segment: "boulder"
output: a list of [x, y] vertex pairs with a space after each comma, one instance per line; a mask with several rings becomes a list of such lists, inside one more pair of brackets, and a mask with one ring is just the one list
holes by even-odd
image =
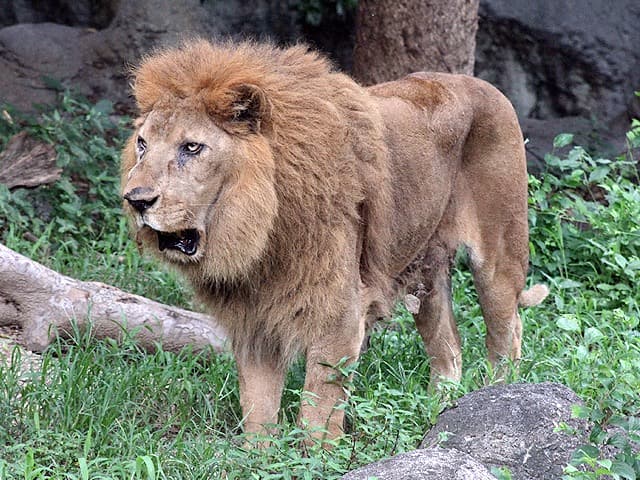
[[[93, 100], [106, 98], [127, 108], [133, 106], [128, 85], [128, 68], [139, 61], [140, 57], [154, 48], [196, 36], [225, 38], [229, 37], [263, 39], [271, 37], [285, 43], [294, 41], [301, 36], [300, 12], [294, 0], [259, 0], [255, 2], [186, 0], [182, 2], [167, 0], [142, 0], [134, 2], [119, 2], [115, 0], [87, 1], [52, 0], [47, 8], [29, 8], [29, 2], [13, 0], [0, 18], [0, 25], [10, 23], [0, 30], [0, 104], [8, 103], [28, 112], [37, 103], [54, 103], [59, 88], [72, 88]], [[331, 38], [350, 38], [342, 33]]]
[[371, 464], [348, 473], [341, 478], [341, 480], [366, 480], [373, 478], [380, 480], [496, 480], [486, 468], [467, 454], [454, 449], [444, 449], [437, 447], [426, 448], [405, 453]]
[[127, 69], [145, 52], [157, 45], [179, 39], [186, 33], [205, 35], [208, 31], [204, 15], [199, 15], [203, 8], [199, 0], [190, 0], [177, 4], [168, 0], [145, 0], [138, 2], [120, 2], [119, 7], [108, 27], [102, 30], [54, 23], [21, 23], [0, 29], [0, 103], [9, 103], [22, 110], [31, 110], [34, 103], [51, 103], [55, 100], [57, 88], [71, 87], [94, 100], [105, 98], [131, 106], [127, 81]]
[[[514, 478], [521, 480], [548, 480], [561, 478], [564, 466], [568, 464], [575, 449], [585, 441], [584, 433], [588, 428], [587, 421], [571, 418], [572, 406], [582, 403], [575, 393], [565, 386], [555, 383], [523, 384], [489, 386], [459, 398], [456, 406], [443, 412], [435, 425], [424, 438], [421, 447], [428, 448], [437, 445], [447, 449], [455, 449], [470, 455], [488, 469], [492, 467], [508, 467]], [[556, 429], [562, 423], [566, 423], [572, 429], [581, 433], [573, 435]]]
[[[640, 28], [640, 3], [636, 0], [623, 0], [612, 2], [605, 0], [537, 0], [481, 0], [479, 11], [479, 26], [477, 37], [475, 75], [497, 86], [513, 103], [523, 126], [524, 134], [530, 141], [528, 148], [530, 164], [540, 168], [539, 153], [549, 151], [553, 136], [559, 133], [583, 134], [603, 144], [606, 149], [619, 153], [624, 149], [624, 135], [632, 118], [640, 116], [640, 102], [633, 92], [640, 89]], [[566, 118], [562, 130], [549, 131], [559, 122], [544, 126], [543, 122]], [[571, 126], [580, 124], [586, 130], [570, 130]]]
[[620, 0], [614, 3], [602, 0], [540, 0], [536, 1], [484, 0], [480, 3], [480, 17], [476, 57], [476, 75], [487, 79], [502, 89], [511, 99], [521, 117], [545, 118], [596, 115], [605, 120], [614, 120], [619, 116], [640, 115], [640, 104], [635, 100], [634, 91], [640, 89], [640, 29], [636, 28], [640, 20], [640, 3], [635, 0]]
[[119, 0], [49, 0], [45, 1], [31, 0], [2, 0], [3, 7], [0, 11], [0, 26], [11, 25], [18, 23], [57, 23], [72, 26], [81, 26], [97, 28], [105, 28], [111, 21], [118, 6]]
[[[520, 480], [555, 480], [562, 477], [564, 467], [569, 463], [575, 450], [587, 440], [589, 425], [587, 421], [572, 418], [572, 405], [583, 404], [575, 393], [565, 386], [555, 383], [521, 384], [489, 386], [461, 397], [455, 406], [444, 411], [424, 438], [418, 450], [405, 453], [365, 466], [344, 475], [342, 480], [366, 480], [373, 477], [383, 480], [491, 479], [495, 477], [490, 473], [493, 468], [508, 468], [513, 478]], [[557, 428], [564, 423], [572, 433]]]

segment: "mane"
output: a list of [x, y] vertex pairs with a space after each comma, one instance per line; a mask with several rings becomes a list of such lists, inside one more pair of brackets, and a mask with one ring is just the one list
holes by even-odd
[[178, 99], [198, 96], [204, 91], [211, 100], [216, 99], [222, 105], [235, 86], [246, 84], [252, 84], [268, 90], [271, 95], [281, 93], [283, 98], [299, 97], [300, 80], [317, 78], [328, 74], [333, 70], [328, 60], [303, 45], [298, 45], [285, 49], [281, 49], [270, 44], [247, 42], [237, 43], [230, 42], [212, 43], [202, 39], [185, 41], [181, 46], [156, 51], [147, 56], [134, 71], [135, 80], [133, 86], [138, 106], [142, 114], [149, 112], [160, 99], [172, 96]]

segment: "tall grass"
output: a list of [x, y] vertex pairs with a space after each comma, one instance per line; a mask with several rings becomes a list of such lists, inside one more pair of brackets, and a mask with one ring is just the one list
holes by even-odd
[[[42, 356], [42, 366], [30, 369], [23, 366], [17, 349], [11, 362], [0, 362], [0, 479], [74, 479], [337, 478], [347, 470], [393, 454], [415, 448], [440, 411], [456, 398], [491, 381], [492, 371], [485, 359], [484, 327], [473, 286], [462, 259], [454, 273], [454, 304], [463, 341], [464, 372], [461, 384], [444, 384], [435, 392], [426, 391], [430, 368], [409, 313], [400, 309], [392, 321], [373, 331], [369, 347], [357, 366], [346, 409], [351, 431], [335, 443], [332, 452], [302, 446], [306, 433], [297, 428], [294, 421], [303, 383], [304, 365], [296, 364], [288, 376], [278, 435], [267, 449], [253, 449], [242, 434], [235, 367], [228, 354], [215, 357], [194, 353], [142, 352], [132, 339], [120, 344], [92, 341], [87, 333], [79, 333], [70, 340], [57, 340]], [[589, 444], [567, 469], [566, 478], [634, 478], [640, 475], [640, 461], [628, 439], [640, 440], [640, 400], [640, 349], [638, 277], [640, 273], [640, 194], [637, 188], [636, 152], [640, 143], [640, 124], [634, 123], [629, 134], [629, 152], [616, 159], [604, 159], [579, 147], [570, 148], [571, 136], [558, 136], [555, 149], [547, 158], [548, 171], [538, 178], [530, 177], [531, 282], [548, 282], [553, 293], [543, 306], [522, 311], [524, 326], [523, 360], [509, 381], [556, 381], [570, 386], [585, 400], [586, 406], [575, 413], [596, 421]], [[21, 128], [55, 145], [64, 175], [54, 186], [10, 192], [0, 185], [0, 239], [4, 244], [63, 273], [83, 280], [99, 280], [168, 303], [192, 307], [189, 289], [176, 277], [136, 251], [120, 212], [117, 175], [118, 153], [126, 134], [126, 121], [113, 117], [108, 101], [93, 105], [66, 95], [57, 110], [28, 119], [9, 111], [0, 124], [0, 147]], [[605, 443], [618, 443], [621, 452], [615, 461], [603, 458]], [[629, 438], [615, 436], [606, 429], [612, 423], [626, 430]]]

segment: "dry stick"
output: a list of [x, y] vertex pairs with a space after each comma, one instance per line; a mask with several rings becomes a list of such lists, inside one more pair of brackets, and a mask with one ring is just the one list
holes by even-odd
[[98, 338], [111, 338], [120, 339], [129, 331], [144, 349], [153, 350], [158, 342], [167, 351], [177, 351], [188, 345], [198, 352], [211, 347], [216, 354], [225, 350], [225, 333], [212, 317], [159, 303], [140, 296], [127, 293], [114, 287], [97, 282], [83, 282], [60, 274], [7, 248], [0, 243], [0, 325], [17, 325], [23, 328], [23, 341], [26, 348], [33, 351], [42, 351], [55, 337], [56, 331], [63, 335], [71, 333], [73, 321], [80, 328], [91, 328], [92, 335]]

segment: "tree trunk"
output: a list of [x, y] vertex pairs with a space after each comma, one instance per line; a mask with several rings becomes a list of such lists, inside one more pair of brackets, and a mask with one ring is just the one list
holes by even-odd
[[225, 347], [225, 334], [212, 317], [206, 315], [168, 306], [97, 282], [83, 282], [59, 274], [11, 250], [0, 244], [0, 326], [17, 325], [22, 328], [23, 346], [32, 351], [42, 351], [55, 337], [56, 333], [64, 335], [71, 331], [74, 321], [79, 328], [90, 328], [93, 336], [97, 338], [121, 338], [125, 332], [130, 332], [143, 348], [153, 350], [158, 342], [167, 351], [177, 351], [188, 345], [197, 351], [212, 347], [214, 352], [221, 352]]
[[396, 79], [414, 71], [437, 71], [473, 75], [475, 39], [477, 29], [479, 0], [403, 0], [396, 2], [390, 2], [383, 0], [360, 0], [356, 25], [356, 43], [354, 53], [354, 77], [364, 85], [368, 85]]

